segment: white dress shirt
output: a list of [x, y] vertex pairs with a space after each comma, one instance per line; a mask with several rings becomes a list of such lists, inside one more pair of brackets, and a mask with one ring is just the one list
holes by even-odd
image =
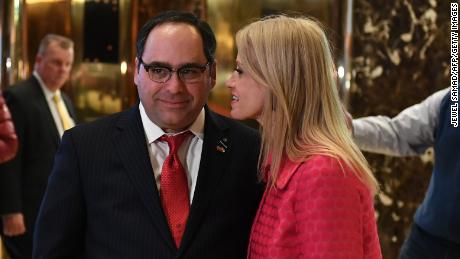
[[[62, 137], [64, 131], [60, 116], [59, 115], [56, 105], [53, 99], [53, 95], [58, 95], [60, 98], [60, 102], [64, 102], [62, 96], [61, 97], [61, 92], [59, 89], [55, 92], [50, 91], [45, 85], [40, 76], [36, 71], [33, 71], [33, 76], [35, 76], [38, 81], [41, 88], [44, 94], [49, 108], [56, 126], [59, 133], [59, 136]], [[71, 127], [75, 126], [75, 123], [72, 117], [68, 113], [71, 123]], [[68, 112], [66, 105], [63, 103], [64, 107], [66, 107], [65, 112], [69, 113]]]
[[423, 101], [407, 108], [401, 112], [394, 118], [390, 118], [386, 116], [375, 116], [365, 117], [353, 120], [353, 126], [354, 138], [360, 149], [371, 152], [389, 155], [398, 156], [421, 155], [427, 148], [433, 146], [435, 139], [435, 131], [438, 126], [441, 101], [449, 91], [450, 87], [433, 94]]
[[[193, 133], [193, 137], [188, 138], [183, 142], [178, 151], [178, 155], [182, 165], [184, 168], [187, 176], [190, 198], [190, 203], [192, 203], [198, 175], [202, 150], [204, 133], [205, 112], [203, 108], [196, 119], [187, 130]], [[169, 147], [167, 143], [159, 141], [159, 138], [165, 134], [170, 135], [175, 135], [173, 134], [165, 133], [164, 131], [149, 119], [141, 102], [139, 108], [142, 122], [147, 141], [150, 159], [153, 170], [156, 183], [158, 190], [160, 190], [160, 180], [162, 165], [169, 153]]]

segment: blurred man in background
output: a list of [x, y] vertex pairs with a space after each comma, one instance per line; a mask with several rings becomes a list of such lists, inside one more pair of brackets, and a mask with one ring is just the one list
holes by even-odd
[[34, 223], [47, 184], [47, 180], [52, 168], [55, 153], [59, 145], [63, 132], [75, 125], [75, 113], [69, 98], [60, 91], [69, 77], [74, 58], [73, 41], [63, 36], [48, 34], [42, 39], [36, 57], [33, 74], [29, 79], [7, 88], [5, 92], [5, 99], [10, 110], [19, 141], [19, 147], [17, 155], [13, 160], [0, 165], [0, 213], [3, 230], [2, 237], [7, 250], [12, 258], [31, 258]]

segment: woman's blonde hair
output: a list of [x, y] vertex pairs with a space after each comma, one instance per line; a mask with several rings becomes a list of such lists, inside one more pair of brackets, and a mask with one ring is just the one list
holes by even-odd
[[312, 19], [301, 17], [289, 17], [281, 15], [264, 18], [248, 25], [237, 33], [236, 38], [240, 61], [245, 70], [258, 83], [269, 90], [259, 120], [261, 124], [262, 144], [259, 164], [261, 168], [270, 161], [271, 167], [268, 177], [268, 184], [274, 185], [278, 176], [282, 160], [285, 155], [293, 161], [304, 161], [313, 155], [320, 154], [337, 158], [353, 169], [359, 179], [375, 194], [378, 190], [378, 184], [372, 173], [366, 160], [354, 142], [346, 125], [344, 112], [341, 107], [336, 84], [335, 69], [328, 40], [320, 24]]

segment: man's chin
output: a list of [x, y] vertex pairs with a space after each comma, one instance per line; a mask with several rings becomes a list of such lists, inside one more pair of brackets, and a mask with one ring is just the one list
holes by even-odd
[[55, 91], [62, 88], [64, 85], [66, 81], [62, 82], [59, 82], [49, 85], [49, 88]]
[[190, 126], [193, 122], [194, 121], [189, 122], [187, 119], [189, 118], [181, 118], [183, 119], [166, 120], [162, 127], [162, 129], [166, 131], [166, 132], [170, 131], [177, 132], [184, 130]]

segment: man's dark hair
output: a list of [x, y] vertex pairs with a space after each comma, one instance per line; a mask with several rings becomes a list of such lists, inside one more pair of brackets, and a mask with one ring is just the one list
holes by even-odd
[[141, 58], [143, 54], [145, 48], [145, 44], [147, 40], [149, 33], [157, 26], [162, 24], [171, 23], [183, 23], [188, 24], [196, 28], [199, 32], [202, 38], [203, 44], [203, 50], [207, 60], [210, 63], [214, 63], [215, 54], [216, 48], [216, 41], [214, 33], [208, 23], [198, 18], [194, 15], [190, 13], [177, 11], [168, 11], [159, 14], [146, 22], [140, 30], [137, 39], [137, 57]]

